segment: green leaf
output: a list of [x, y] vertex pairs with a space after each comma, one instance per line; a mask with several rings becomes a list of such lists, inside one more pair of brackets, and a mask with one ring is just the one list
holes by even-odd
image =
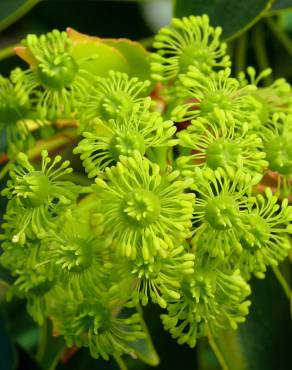
[[115, 49], [108, 46], [102, 43], [98, 44], [92, 43], [81, 43], [74, 46], [73, 53], [72, 53], [75, 58], [80, 60], [83, 59], [84, 61], [78, 63], [82, 68], [90, 72], [96, 76], [107, 77], [109, 70], [115, 70], [128, 73], [129, 68], [127, 62], [123, 55]]
[[150, 71], [149, 54], [144, 47], [140, 44], [136, 42], [126, 39], [103, 39], [104, 43], [113, 47], [120, 51], [123, 55], [129, 64], [129, 75], [132, 77], [137, 77], [142, 80], [150, 79]]
[[103, 43], [102, 39], [82, 34], [68, 27], [67, 32], [73, 43], [73, 49], [72, 54], [79, 62], [78, 64], [83, 68], [96, 76], [107, 77], [109, 70], [114, 70], [122, 72], [129, 73], [129, 64], [127, 60], [124, 56], [118, 49], [104, 43]]
[[224, 360], [226, 366], [226, 370], [234, 370], [232, 369], [241, 370], [250, 370], [249, 365], [246, 357], [245, 356], [244, 350], [241, 346], [240, 338], [237, 331], [227, 331], [229, 332], [224, 332], [218, 337], [214, 339], [218, 350]]
[[[146, 337], [145, 339], [137, 341], [133, 343], [131, 343], [131, 346], [134, 350], [134, 352], [138, 359], [139, 359], [148, 365], [152, 366], [156, 366], [159, 364], [160, 360], [152, 342], [147, 326], [144, 320], [142, 320], [142, 324]], [[141, 315], [141, 317], [143, 317], [143, 313], [141, 307], [139, 306], [138, 305], [137, 310]]]
[[271, 271], [269, 271], [265, 280], [253, 279], [251, 283], [252, 289], [252, 294], [250, 298], [252, 302], [250, 313], [245, 323], [241, 324], [238, 331], [221, 333], [215, 340], [218, 350], [226, 365], [226, 369], [231, 370], [286, 370], [290, 360], [290, 327], [289, 302], [283, 292], [279, 283]]
[[4, 30], [6, 28], [12, 24], [24, 15], [33, 8], [36, 4], [40, 2], [42, 0], [1, 0], [0, 3], [0, 31]]
[[226, 39], [236, 38], [240, 33], [244, 32], [260, 19], [268, 10], [271, 6], [272, 0], [224, 0], [174, 0], [174, 15], [177, 17], [181, 17], [191, 15], [195, 15], [208, 14], [212, 25], [223, 27], [223, 38]]

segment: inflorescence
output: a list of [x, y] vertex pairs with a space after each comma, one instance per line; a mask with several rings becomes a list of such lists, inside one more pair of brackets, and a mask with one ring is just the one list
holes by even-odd
[[[134, 343], [145, 338], [146, 334], [139, 304], [145, 306], [151, 301], [163, 308], [162, 323], [179, 344], [194, 346], [199, 338], [209, 334], [216, 335], [225, 329], [236, 329], [248, 313], [251, 275], [264, 279], [268, 266], [275, 266], [286, 257], [291, 246], [288, 235], [292, 233], [292, 208], [289, 204], [292, 176], [292, 97], [290, 85], [282, 78], [267, 87], [260, 87], [260, 81], [271, 72], [267, 70], [256, 76], [255, 70], [250, 67], [237, 78], [231, 76], [231, 61], [226, 52], [226, 44], [220, 40], [221, 28], [210, 27], [208, 15], [173, 20], [157, 34], [153, 45], [156, 51], [150, 55], [151, 76], [146, 82], [120, 71], [109, 71], [108, 76], [96, 76], [86, 70], [74, 53], [74, 44], [66, 32], [53, 31], [42, 36], [28, 35], [22, 44], [30, 65], [27, 70], [15, 69], [9, 78], [0, 77], [0, 130], [7, 138], [7, 152], [13, 163], [7, 185], [1, 194], [8, 199], [7, 209], [2, 226], [2, 250], [0, 261], [15, 277], [7, 297], [26, 297], [28, 311], [40, 325], [49, 317], [57, 334], [64, 336], [68, 346], [87, 346], [92, 356], [107, 359], [112, 355], [135, 354]], [[77, 122], [75, 154], [79, 155], [89, 180], [88, 187], [75, 184], [70, 163], [59, 155], [51, 159], [45, 149], [41, 153], [41, 163], [33, 163], [30, 148], [35, 139], [33, 133], [44, 126], [52, 126], [57, 119]], [[157, 111], [157, 94], [148, 95], [156, 80], [160, 83], [160, 97], [166, 106], [165, 112]], [[267, 173], [276, 177], [276, 185], [271, 189], [264, 185]], [[30, 120], [35, 123], [31, 129]]]

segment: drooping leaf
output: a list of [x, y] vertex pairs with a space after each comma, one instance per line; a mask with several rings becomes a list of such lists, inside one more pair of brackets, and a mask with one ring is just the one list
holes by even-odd
[[228, 39], [235, 38], [236, 36], [252, 26], [255, 22], [261, 18], [271, 6], [272, 2], [271, 0], [236, 0], [238, 1], [230, 0], [175, 0], [174, 9], [174, 16], [179, 17], [194, 15], [208, 14], [212, 25], [221, 26], [223, 29], [223, 38]]

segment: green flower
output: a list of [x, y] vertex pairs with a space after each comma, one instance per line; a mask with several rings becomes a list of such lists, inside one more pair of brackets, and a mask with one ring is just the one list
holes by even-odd
[[242, 87], [244, 87], [250, 84], [257, 88], [252, 91], [247, 92], [252, 95], [257, 101], [259, 103], [257, 109], [257, 114], [262, 125], [258, 128], [260, 133], [262, 126], [267, 124], [271, 119], [274, 113], [279, 113], [283, 112], [287, 114], [292, 113], [292, 94], [291, 85], [283, 78], [276, 79], [270, 86], [258, 87], [260, 81], [271, 74], [272, 70], [269, 68], [264, 70], [256, 76], [256, 70], [252, 67], [247, 67], [247, 74], [249, 78], [247, 78], [245, 73], [241, 72], [239, 75], [239, 81]]
[[46, 266], [42, 265], [39, 258], [37, 245], [25, 246], [30, 252], [26, 254], [22, 268], [16, 269], [16, 265], [12, 270], [17, 277], [8, 293], [8, 300], [15, 296], [27, 299], [27, 309], [29, 313], [38, 324], [41, 325], [48, 314], [48, 295], [55, 285], [54, 276], [47, 271]]
[[241, 276], [238, 270], [231, 273], [226, 273], [218, 269], [213, 269], [205, 267], [198, 267], [192, 276], [183, 283], [181, 299], [169, 303], [167, 309], [168, 313], [161, 315], [162, 321], [166, 330], [169, 330], [173, 338], [177, 339], [179, 344], [187, 343], [191, 347], [195, 346], [198, 338], [206, 335], [209, 329], [215, 335], [222, 330], [231, 329], [237, 329], [239, 323], [245, 321], [245, 317], [248, 313], [248, 309], [250, 302], [245, 300], [250, 293], [250, 287]]
[[94, 128], [94, 120], [92, 123], [92, 119], [97, 118], [107, 121], [111, 119], [128, 118], [132, 113], [134, 106], [141, 105], [143, 107], [145, 100], [145, 95], [144, 90], [150, 85], [150, 81], [139, 81], [137, 77], [131, 78], [126, 74], [116, 71], [110, 71], [108, 78], [98, 77], [95, 78], [89, 90], [89, 93], [84, 102], [81, 103], [80, 108], [81, 113], [79, 114], [81, 123], [81, 128], [83, 131], [88, 129], [87, 126]]
[[269, 163], [269, 169], [278, 173], [278, 191], [285, 196], [289, 196], [291, 192], [292, 164], [292, 115], [286, 115], [282, 113], [275, 113], [269, 123], [262, 129], [260, 134], [262, 137], [264, 145], [264, 150], [266, 154], [266, 158]]
[[58, 178], [73, 171], [69, 166], [69, 161], [65, 161], [57, 168], [58, 163], [62, 160], [61, 156], [56, 156], [53, 161], [48, 156], [48, 151], [42, 151], [42, 165], [40, 170], [36, 170], [30, 163], [27, 156], [23, 153], [19, 153], [16, 165], [10, 172], [11, 179], [7, 181], [7, 187], [2, 191], [2, 195], [6, 196], [9, 200], [6, 214], [4, 217], [6, 222], [3, 226], [7, 232], [8, 237], [15, 243], [19, 242], [24, 243], [27, 236], [30, 238], [40, 237], [49, 230], [56, 228], [55, 218], [59, 214], [70, 207], [75, 201], [78, 195], [79, 187], [68, 181], [63, 181]]
[[174, 18], [169, 26], [161, 28], [156, 36], [153, 44], [154, 48], [159, 50], [151, 55], [151, 63], [152, 77], [157, 80], [174, 80], [179, 74], [187, 72], [189, 66], [193, 65], [204, 72], [208, 72], [215, 67], [226, 67], [230, 66], [229, 56], [225, 55], [227, 45], [219, 40], [222, 30], [220, 27], [213, 28], [209, 24], [209, 18], [207, 15], [195, 16], [185, 17], [181, 19]]
[[180, 299], [180, 293], [181, 281], [184, 276], [194, 273], [194, 261], [195, 255], [187, 251], [185, 247], [181, 246], [168, 251], [164, 257], [157, 255], [150, 261], [149, 260], [145, 261], [142, 256], [137, 256], [135, 260], [121, 260], [117, 261], [117, 265], [121, 265], [119, 276], [126, 276], [130, 274], [134, 280], [131, 284], [134, 291], [130, 292], [133, 301], [136, 305], [140, 300], [143, 305], [147, 305], [150, 297], [154, 303], [158, 303], [163, 308], [167, 308], [167, 299]]
[[140, 315], [135, 313], [128, 317], [119, 318], [114, 316], [115, 303], [111, 304], [105, 301], [97, 299], [95, 297], [79, 300], [75, 297], [71, 291], [67, 291], [59, 290], [56, 295], [51, 297], [55, 304], [50, 313], [52, 319], [58, 332], [64, 336], [68, 346], [70, 347], [75, 344], [79, 347], [84, 346], [89, 348], [91, 355], [95, 358], [102, 357], [107, 360], [110, 355], [132, 354], [134, 351], [130, 344], [145, 337], [142, 327]]
[[278, 204], [278, 199], [274, 196], [269, 188], [265, 189], [265, 197], [260, 194], [256, 197], [254, 201], [248, 205], [248, 211], [244, 216], [243, 220], [245, 227], [244, 232], [242, 233], [240, 241], [243, 248], [240, 254], [232, 258], [233, 263], [249, 278], [251, 273], [255, 274], [259, 277], [263, 278], [266, 271], [266, 266], [270, 265], [275, 266], [286, 257], [291, 246], [288, 236], [292, 231], [292, 207], [288, 205], [288, 199], [282, 201], [281, 205]]
[[207, 254], [218, 264], [226, 262], [232, 253], [236, 252], [240, 253], [243, 250], [239, 239], [244, 227], [242, 215], [247, 205], [253, 199], [249, 196], [252, 183], [250, 175], [237, 171], [232, 179], [222, 170], [218, 169], [214, 171], [207, 169], [203, 171], [199, 168], [195, 168], [194, 175], [194, 183], [192, 187], [197, 194], [196, 203], [194, 209], [193, 218], [194, 226], [192, 243], [197, 253], [201, 256]]
[[[171, 139], [176, 130], [171, 120], [164, 121], [159, 112], [148, 112], [150, 101], [149, 99], [144, 107], [143, 112], [138, 113], [135, 109], [129, 117], [115, 120], [111, 120], [105, 124], [102, 120], [96, 121], [96, 130], [94, 133], [86, 132], [83, 134], [84, 138], [73, 151], [76, 154], [80, 153], [84, 168], [90, 178], [95, 176], [107, 167], [116, 163], [119, 159], [120, 155], [128, 156], [132, 156], [136, 149], [142, 156], [151, 148], [167, 146], [172, 144]], [[134, 106], [139, 109], [138, 105]]]
[[258, 125], [259, 120], [255, 111], [259, 104], [255, 98], [246, 94], [257, 87], [249, 86], [241, 88], [237, 79], [230, 77], [231, 70], [228, 68], [215, 72], [214, 71], [207, 74], [192, 66], [186, 74], [180, 76], [180, 80], [181, 84], [177, 86], [177, 92], [180, 102], [173, 110], [172, 114], [174, 121], [184, 121], [193, 119], [199, 116], [208, 118], [213, 115], [216, 110], [220, 111], [227, 117], [229, 121], [234, 121], [239, 124], [242, 122], [246, 122], [253, 127]]
[[14, 243], [10, 240], [5, 240], [1, 244], [1, 252], [0, 261], [1, 265], [10, 270], [13, 276], [17, 274], [17, 271], [21, 271], [24, 270], [28, 262], [32, 259], [35, 261], [35, 255], [34, 251], [39, 247], [39, 243], [28, 241], [24, 245], [20, 243]]
[[[5, 78], [0, 75], [0, 131], [5, 133], [8, 150], [8, 154], [12, 157], [21, 150], [25, 149], [31, 145], [33, 139], [28, 129], [26, 121], [29, 112], [31, 108], [31, 105], [28, 94], [24, 86], [20, 84], [16, 86], [7, 78]], [[42, 125], [42, 121], [36, 120], [35, 123], [38, 127]]]
[[7, 293], [7, 299], [10, 300], [15, 297], [25, 298], [27, 302], [27, 309], [29, 313], [38, 324], [41, 325], [48, 313], [48, 303], [47, 298], [48, 294], [55, 285], [54, 275], [50, 273], [47, 268], [43, 264], [39, 257], [39, 250], [40, 242], [37, 240], [29, 241], [28, 239], [24, 245], [19, 242], [13, 242], [9, 240], [5, 240], [1, 245], [1, 251], [0, 262], [2, 266], [9, 269], [11, 274], [14, 278], [13, 283]]
[[179, 144], [183, 147], [192, 150], [188, 156], [180, 156], [177, 160], [177, 164], [179, 168], [184, 176], [192, 176], [194, 168], [198, 167], [204, 168], [208, 167], [215, 171], [218, 168], [223, 168], [232, 179], [238, 170], [249, 174], [259, 180], [261, 179], [264, 168], [268, 166], [268, 162], [264, 160], [266, 154], [262, 151], [263, 147], [262, 140], [255, 134], [249, 134], [247, 125], [242, 125], [243, 127], [240, 133], [236, 133], [236, 126], [230, 123], [222, 111], [216, 110], [213, 117], [207, 119], [199, 117], [190, 124], [187, 129], [183, 130], [178, 133]]
[[98, 178], [94, 187], [100, 198], [100, 222], [104, 229], [104, 234], [113, 240], [113, 245], [121, 255], [134, 259], [141, 254], [144, 261], [151, 261], [157, 253], [165, 257], [167, 249], [171, 249], [190, 235], [191, 219], [194, 198], [192, 194], [185, 192], [191, 181], [178, 179], [179, 171], [174, 171], [161, 177], [159, 166], [144, 158], [136, 150], [131, 157], [120, 156], [120, 160], [116, 167], [106, 168], [105, 173], [105, 180]]
[[42, 241], [39, 254], [40, 256], [41, 264], [45, 265], [50, 272], [64, 289], [67, 289], [80, 296], [82, 294], [86, 297], [91, 296], [95, 296], [101, 291], [105, 291], [108, 277], [105, 265], [109, 262], [109, 246], [106, 240], [88, 235], [82, 235], [81, 231], [77, 229], [76, 225], [67, 219], [61, 231], [52, 232], [47, 235]]
[[84, 70], [79, 68], [78, 63], [72, 56], [72, 42], [69, 38], [66, 32], [61, 32], [57, 30], [53, 31], [39, 37], [33, 34], [28, 35], [22, 43], [29, 51], [34, 60], [29, 69], [24, 71], [18, 68], [12, 72], [12, 79], [18, 88], [23, 82], [28, 93], [36, 97], [37, 104], [37, 108], [42, 118], [54, 119], [64, 117], [69, 118], [75, 109], [76, 101], [76, 95], [84, 97], [87, 93], [89, 81], [88, 73]]

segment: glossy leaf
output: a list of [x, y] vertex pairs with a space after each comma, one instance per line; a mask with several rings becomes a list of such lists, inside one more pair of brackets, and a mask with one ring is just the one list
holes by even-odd
[[174, 16], [179, 17], [188, 16], [192, 14], [195, 15], [208, 14], [213, 25], [220, 26], [223, 28], [223, 38], [228, 39], [235, 38], [236, 36], [252, 26], [255, 22], [261, 18], [270, 7], [272, 2], [268, 0], [236, 0], [238, 1], [230, 0], [175, 0], [174, 11]]

